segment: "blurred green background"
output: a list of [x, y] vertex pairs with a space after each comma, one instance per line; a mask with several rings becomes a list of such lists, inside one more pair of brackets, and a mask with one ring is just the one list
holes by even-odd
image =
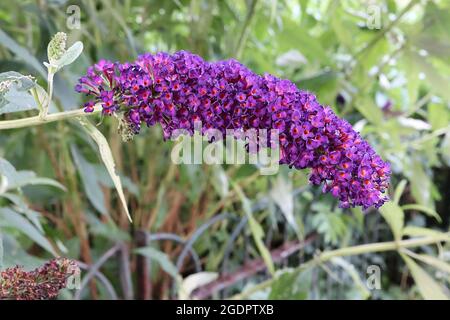
[[[85, 49], [78, 60], [56, 75], [53, 111], [81, 108], [81, 98], [73, 89], [77, 79], [86, 72], [87, 67], [102, 58], [129, 62], [144, 52], [188, 50], [210, 60], [236, 58], [257, 73], [267, 72], [292, 81], [300, 88], [315, 92], [319, 100], [355, 126], [393, 168], [390, 195], [393, 200], [380, 212], [376, 210], [339, 209], [335, 200], [307, 183], [308, 172], [282, 168], [275, 176], [261, 176], [253, 165], [174, 165], [169, 160], [173, 142], [163, 142], [160, 128], [144, 129], [132, 142], [124, 143], [117, 133], [117, 119], [105, 118], [100, 128], [110, 144], [134, 222], [127, 221], [112, 183], [100, 159], [96, 145], [75, 121], [58, 122], [42, 126], [0, 131], [0, 239], [0, 269], [18, 264], [30, 269], [58, 254], [83, 262], [82, 290], [64, 290], [61, 299], [168, 299], [178, 297], [222, 298], [248, 292], [239, 297], [272, 299], [411, 299], [449, 297], [450, 248], [446, 243], [412, 248], [401, 255], [394, 251], [369, 253], [336, 258], [292, 273], [293, 269], [321, 252], [352, 246], [403, 238], [442, 235], [449, 230], [450, 204], [450, 1], [257, 0], [237, 1], [204, 0], [142, 1], [135, 0], [107, 1], [24, 0], [0, 2], [0, 72], [13, 71], [35, 76], [41, 86], [46, 87], [46, 48], [51, 36], [59, 31], [67, 32], [69, 44], [81, 39]], [[10, 112], [0, 107], [0, 121], [38, 114], [36, 110]], [[371, 274], [369, 266], [379, 266], [380, 287], [374, 290], [366, 283]], [[276, 269], [275, 277], [265, 270], [270, 258], [260, 259], [270, 250]], [[253, 287], [269, 278], [266, 286]], [[65, 191], [55, 185], [54, 180], [65, 186]], [[203, 284], [214, 279], [216, 287]]]

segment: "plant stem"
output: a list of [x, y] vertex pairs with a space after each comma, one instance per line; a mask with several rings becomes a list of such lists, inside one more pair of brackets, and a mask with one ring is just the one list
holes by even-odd
[[43, 112], [43, 107], [38, 95], [37, 91], [35, 87], [34, 86], [31, 90], [31, 92], [37, 104], [40, 114]]
[[48, 97], [47, 102], [43, 107], [39, 115], [42, 120], [45, 120], [47, 117], [50, 104], [52, 99], [53, 91], [53, 85], [54, 73], [50, 68], [48, 72], [48, 84], [47, 93]]
[[0, 121], [0, 130], [20, 128], [33, 126], [40, 125], [52, 122], [81, 117], [92, 115], [99, 113], [101, 109], [100, 105], [96, 105], [94, 111], [91, 113], [86, 113], [83, 109], [79, 109], [55, 113], [46, 115], [46, 117], [42, 119], [42, 115], [13, 120], [8, 120]]
[[242, 30], [235, 49], [235, 56], [238, 60], [241, 56], [244, 48], [245, 47], [245, 43], [247, 39], [250, 23], [254, 15], [257, 2], [257, 0], [252, 0], [252, 2], [250, 3], [248, 11], [243, 25]]
[[422, 147], [421, 144], [428, 141], [441, 135], [448, 134], [450, 131], [450, 124], [449, 126], [438, 129], [415, 140], [411, 142], [411, 146], [416, 149], [420, 149]]
[[419, 246], [428, 245], [443, 241], [450, 241], [450, 234], [448, 233], [441, 236], [433, 236], [410, 239], [399, 241], [395, 241], [375, 243], [343, 248], [322, 253], [317, 259], [320, 263], [325, 262], [335, 257], [340, 257], [354, 255], [377, 252], [390, 251], [405, 248], [417, 247]]
[[385, 34], [391, 30], [401, 19], [404, 15], [418, 3], [419, 3], [419, 0], [411, 0], [397, 16], [394, 20], [389, 23], [386, 27], [382, 28], [381, 32], [377, 34], [377, 36], [371, 40], [368, 44], [355, 54], [355, 59], [357, 59], [362, 55], [368, 50], [372, 48], [375, 44], [383, 38]]
[[[382, 242], [362, 245], [338, 249], [324, 252], [316, 257], [301, 265], [294, 270], [294, 272], [298, 273], [305, 269], [328, 261], [333, 258], [370, 253], [398, 250], [433, 244], [445, 241], [446, 242], [450, 241], [450, 232], [439, 236], [430, 236], [399, 241]], [[256, 285], [243, 293], [232, 296], [230, 299], [237, 300], [245, 299], [252, 294], [256, 292], [270, 287], [277, 278], [272, 278]]]
[[419, 100], [416, 103], [411, 110], [406, 112], [403, 116], [406, 118], [412, 116], [431, 100], [432, 96], [433, 96], [432, 92], [429, 92]]

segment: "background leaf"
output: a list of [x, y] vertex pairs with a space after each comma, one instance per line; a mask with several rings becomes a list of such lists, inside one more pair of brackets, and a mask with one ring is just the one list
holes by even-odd
[[3, 268], [4, 263], [3, 260], [4, 255], [3, 240], [3, 236], [1, 232], [1, 229], [0, 232], [0, 270], [4, 269]]
[[86, 119], [80, 118], [80, 122], [87, 132], [98, 145], [101, 158], [110, 175], [118, 194], [120, 200], [124, 210], [131, 223], [132, 220], [127, 205], [120, 178], [116, 172], [115, 165], [111, 150], [108, 143], [106, 139], [101, 132]]
[[31, 239], [54, 256], [58, 256], [57, 255], [49, 241], [27, 220], [18, 213], [8, 208], [0, 208], [0, 224], [4, 227], [13, 227], [20, 231]]
[[109, 214], [105, 206], [105, 201], [103, 192], [98, 180], [95, 168], [91, 163], [87, 162], [78, 149], [75, 145], [71, 145], [71, 152], [75, 163], [81, 176], [86, 195], [91, 203], [101, 214], [105, 215]]
[[277, 276], [275, 282], [272, 284], [271, 289], [269, 296], [269, 300], [285, 300], [283, 299], [292, 300], [306, 300], [309, 298], [309, 294], [311, 285], [311, 281], [312, 269], [307, 269], [300, 273], [289, 270], [287, 270]]
[[42, 65], [27, 49], [23, 47], [1, 29], [0, 30], [0, 44], [10, 50], [16, 55], [23, 61], [28, 64], [43, 77], [46, 78], [46, 72]]
[[404, 224], [404, 213], [402, 209], [396, 204], [392, 202], [387, 202], [380, 208], [380, 212], [389, 225], [396, 240], [400, 240], [402, 236], [402, 232]]
[[448, 300], [448, 297], [444, 293], [441, 288], [431, 276], [418, 265], [410, 258], [402, 254], [402, 257], [408, 266], [419, 290], [425, 300]]
[[69, 47], [59, 60], [55, 62], [56, 66], [58, 70], [72, 63], [79, 57], [83, 50], [83, 43], [79, 41], [77, 41], [70, 47]]
[[196, 289], [217, 279], [218, 274], [214, 272], [198, 272], [200, 273], [195, 273], [188, 276], [183, 280], [181, 284], [179, 289], [178, 298], [182, 300], [185, 299], [189, 299], [192, 292]]
[[5, 191], [19, 188], [28, 185], [46, 185], [53, 186], [65, 191], [65, 187], [58, 182], [54, 180], [46, 178], [37, 177], [35, 173], [31, 171], [21, 170], [23, 171], [17, 171], [7, 160], [0, 158], [0, 173], [6, 180], [6, 187]]
[[292, 193], [292, 183], [285, 177], [279, 174], [271, 190], [270, 195], [274, 202], [275, 202], [290, 225], [295, 231], [297, 233], [299, 233], [299, 229], [296, 221], [294, 215], [294, 201]]
[[154, 260], [159, 264], [164, 271], [165, 271], [175, 279], [177, 279], [178, 275], [178, 271], [176, 267], [170, 260], [167, 255], [160, 251], [154, 248], [150, 247], [144, 247], [135, 250], [136, 253], [145, 256]]
[[263, 241], [264, 232], [261, 226], [254, 217], [251, 208], [250, 202], [237, 184], [233, 183], [233, 186], [239, 197], [243, 206], [243, 210], [248, 218], [249, 227], [252, 233], [253, 238], [260, 253], [270, 273], [274, 275], [275, 269], [270, 253], [265, 245]]

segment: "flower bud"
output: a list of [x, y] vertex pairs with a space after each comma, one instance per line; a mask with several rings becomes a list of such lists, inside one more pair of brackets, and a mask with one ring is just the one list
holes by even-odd
[[48, 58], [50, 63], [54, 63], [62, 57], [62, 56], [66, 51], [66, 47], [67, 35], [63, 32], [57, 32], [53, 37], [49, 43], [47, 48], [47, 52]]

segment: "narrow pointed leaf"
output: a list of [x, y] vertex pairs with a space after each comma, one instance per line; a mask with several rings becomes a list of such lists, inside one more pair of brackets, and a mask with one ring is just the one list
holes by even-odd
[[132, 219], [129, 212], [126, 201], [121, 181], [119, 176], [116, 171], [116, 168], [111, 149], [106, 139], [102, 133], [90, 122], [84, 118], [78, 118], [82, 126], [91, 137], [98, 145], [101, 158], [113, 182], [116, 189], [122, 205], [128, 218], [131, 223]]

